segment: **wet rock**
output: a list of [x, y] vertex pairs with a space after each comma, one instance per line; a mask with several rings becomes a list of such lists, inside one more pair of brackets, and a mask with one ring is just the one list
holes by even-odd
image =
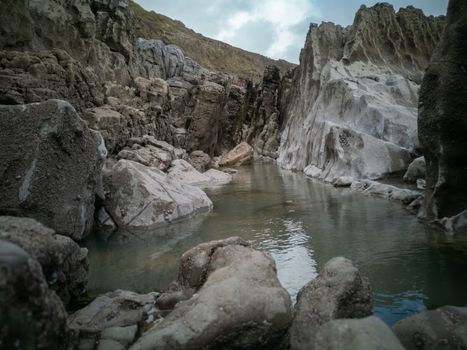
[[278, 161], [283, 168], [301, 170], [314, 166], [314, 177], [331, 183], [342, 176], [350, 176], [356, 179], [377, 179], [385, 174], [405, 170], [412, 159], [412, 153], [418, 146], [416, 116], [419, 84], [432, 52], [440, 37], [444, 26], [444, 19], [424, 16], [422, 11], [411, 7], [401, 9], [397, 12], [388, 3], [381, 3], [369, 8], [362, 6], [357, 13], [353, 24], [347, 29], [329, 22], [310, 26], [305, 45], [301, 55], [301, 63], [295, 72], [288, 97], [288, 102], [282, 117], [284, 122]]
[[215, 169], [211, 169], [203, 173], [203, 175], [210, 179], [207, 185], [221, 185], [230, 183], [233, 179], [232, 175], [226, 172], [217, 170]]
[[292, 314], [290, 298], [277, 279], [274, 261], [267, 253], [256, 251], [238, 237], [220, 241], [215, 241], [202, 244], [185, 253], [182, 257], [178, 276], [169, 293], [183, 293], [186, 300], [175, 305], [175, 309], [162, 321], [143, 334], [130, 349], [185, 349], [189, 348], [218, 349], [245, 349], [274, 348], [280, 342], [291, 322]]
[[156, 168], [150, 168], [138, 163], [121, 159], [113, 167], [105, 172], [104, 181], [106, 196], [105, 207], [119, 227], [132, 230], [141, 229], [150, 229], [188, 216], [204, 210], [208, 210], [212, 207], [212, 203], [204, 192], [198, 188], [183, 183], [165, 174]]
[[40, 265], [31, 255], [17, 245], [0, 239], [0, 290], [0, 349], [36, 349], [40, 350], [57, 349], [67, 349], [67, 342], [66, 311], [59, 297], [52, 291], [48, 287]]
[[403, 178], [405, 182], [415, 182], [419, 179], [424, 179], [426, 175], [426, 168], [425, 159], [422, 155], [422, 157], [417, 158], [411, 163], [410, 164]]
[[425, 201], [418, 216], [431, 220], [439, 220], [445, 217], [452, 217], [467, 209], [467, 188], [464, 183], [467, 176], [467, 158], [464, 153], [467, 148], [467, 127], [465, 110], [467, 109], [467, 69], [465, 63], [467, 59], [467, 48], [465, 44], [465, 38], [467, 34], [467, 2], [460, 0], [451, 0], [448, 7], [447, 24], [439, 45], [434, 53], [429, 67], [426, 72], [420, 91], [419, 113], [418, 119], [420, 143], [425, 156], [427, 172], [426, 181]]
[[102, 194], [101, 183], [101, 168], [107, 152], [101, 135], [97, 132], [90, 130], [68, 102], [57, 100], [51, 100], [43, 103], [13, 106], [0, 106], [0, 193], [0, 213], [31, 217], [60, 233], [79, 241], [89, 233], [93, 225], [94, 203], [96, 194]]
[[445, 306], [434, 310], [426, 311], [398, 322], [393, 326], [393, 331], [407, 350], [426, 349], [461, 349], [467, 347], [467, 334], [466, 330], [467, 318], [467, 308], [456, 307], [452, 306]]
[[120, 290], [117, 290], [98, 297], [90, 304], [84, 308], [77, 311], [68, 317], [68, 325], [76, 334], [78, 341], [79, 349], [127, 349], [129, 345], [133, 343], [141, 326], [149, 316], [155, 312], [154, 303], [158, 293], [151, 293], [143, 295], [132, 292]]
[[404, 348], [388, 326], [381, 320], [374, 316], [361, 319], [345, 319], [333, 320], [321, 326], [316, 335], [316, 340], [313, 348], [317, 349], [328, 350], [346, 349], [351, 350], [375, 349], [382, 350], [404, 350]]
[[101, 238], [106, 241], [118, 228], [116, 224], [104, 207], [99, 208], [99, 209], [96, 214], [96, 220], [97, 228], [98, 228], [95, 233], [96, 234]]
[[222, 157], [219, 163], [220, 166], [227, 166], [225, 167], [234, 166], [239, 166], [247, 164], [252, 160], [254, 152], [253, 148], [245, 142], [242, 142], [233, 149], [223, 156]]
[[290, 331], [290, 346], [292, 350], [307, 349], [312, 349], [316, 339], [316, 335], [320, 327], [327, 322], [335, 319], [346, 318], [362, 318], [372, 314], [372, 293], [369, 284], [360, 274], [357, 268], [348, 259], [341, 257], [331, 259], [326, 263], [316, 279], [310, 282], [299, 291], [295, 308], [295, 316]]
[[71, 299], [79, 297], [84, 291], [87, 283], [88, 277], [87, 249], [79, 247], [71, 238], [57, 234], [52, 230], [42, 225], [34, 219], [3, 216], [0, 216], [0, 239], [12, 242], [23, 249], [40, 263], [45, 278], [51, 289], [55, 291], [65, 304], [69, 303]]
[[394, 186], [381, 183], [375, 181], [367, 180], [362, 180], [358, 181], [354, 181], [351, 186], [351, 189], [355, 191], [361, 192], [368, 195], [373, 195], [385, 198], [385, 199], [396, 200], [408, 205], [409, 204], [419, 198], [422, 197], [422, 193], [417, 191], [399, 188]]

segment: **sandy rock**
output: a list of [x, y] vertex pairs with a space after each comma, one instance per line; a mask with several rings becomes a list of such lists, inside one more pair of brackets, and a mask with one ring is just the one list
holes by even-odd
[[316, 335], [316, 340], [314, 346], [315, 349], [330, 350], [339, 350], [343, 349], [354, 350], [404, 350], [404, 348], [388, 326], [381, 320], [373, 315], [362, 319], [343, 319], [333, 320], [320, 327]]
[[56, 350], [67, 349], [67, 342], [66, 311], [59, 297], [52, 291], [48, 287], [40, 265], [31, 255], [17, 245], [6, 241], [0, 240], [0, 291], [0, 342], [0, 349], [15, 349], [19, 346], [23, 349], [36, 349], [41, 350], [58, 349]]
[[245, 142], [242, 142], [233, 149], [223, 156], [219, 162], [219, 166], [238, 166], [242, 165], [247, 164], [252, 160], [254, 152], [253, 148]]
[[445, 306], [434, 310], [426, 311], [398, 322], [393, 326], [393, 331], [407, 350], [434, 349], [461, 349], [467, 347], [467, 333], [466, 329], [467, 319], [467, 308], [463, 307]]
[[0, 187], [0, 211], [4, 213], [12, 212], [16, 215], [31, 217], [60, 233], [79, 241], [90, 232], [93, 225], [94, 203], [96, 194], [101, 194], [101, 168], [107, 153], [102, 136], [97, 132], [90, 130], [67, 101], [51, 100], [43, 103], [14, 106], [0, 106], [0, 172], [1, 176]]
[[295, 316], [290, 331], [290, 346], [292, 350], [312, 349], [316, 339], [316, 334], [321, 326], [331, 320], [342, 318], [362, 318], [372, 314], [372, 293], [368, 282], [362, 278], [357, 268], [348, 259], [341, 257], [336, 257], [327, 262], [316, 279], [310, 282], [299, 291], [295, 308]]
[[198, 246], [187, 252], [182, 256], [179, 274], [172, 291], [184, 291], [188, 300], [178, 303], [170, 314], [158, 324], [143, 334], [130, 349], [185, 349], [189, 348], [218, 349], [246, 349], [273, 348], [278, 345], [290, 324], [292, 315], [290, 298], [277, 279], [274, 261], [267, 253], [256, 251], [245, 242], [237, 238], [232, 238], [227, 240], [210, 242]]
[[212, 203], [204, 192], [198, 188], [184, 184], [155, 168], [150, 168], [135, 162], [120, 159], [113, 167], [104, 174], [104, 182], [106, 193], [105, 207], [119, 227], [129, 229], [149, 229], [178, 220], [201, 211], [210, 210]]
[[23, 249], [40, 263], [45, 278], [51, 289], [55, 291], [66, 305], [71, 299], [79, 297], [85, 290], [88, 278], [87, 249], [81, 248], [69, 237], [58, 235], [52, 230], [44, 226], [33, 219], [27, 218], [0, 216], [0, 239], [12, 242]]

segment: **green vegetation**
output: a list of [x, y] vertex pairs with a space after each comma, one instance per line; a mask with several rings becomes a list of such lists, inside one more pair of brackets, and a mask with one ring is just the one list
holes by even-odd
[[135, 13], [138, 19], [138, 36], [147, 39], [158, 39], [167, 44], [175, 44], [184, 50], [185, 54], [193, 59], [203, 66], [213, 71], [227, 73], [244, 79], [248, 79], [258, 82], [262, 77], [265, 66], [272, 64], [277, 65], [283, 72], [295, 65], [283, 60], [275, 60], [237, 48], [217, 40], [208, 38], [188, 28], [181, 22], [151, 11], [147, 11], [133, 1], [130, 1], [130, 7]]

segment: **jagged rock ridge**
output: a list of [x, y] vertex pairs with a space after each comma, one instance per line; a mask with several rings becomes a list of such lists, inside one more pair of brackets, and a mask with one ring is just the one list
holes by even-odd
[[301, 170], [311, 176], [332, 182], [344, 177], [377, 179], [385, 174], [406, 169], [418, 145], [416, 120], [418, 89], [432, 51], [439, 39], [443, 28], [444, 18], [425, 17], [422, 11], [411, 7], [401, 9], [396, 13], [390, 4], [380, 3], [371, 8], [362, 6], [356, 15], [353, 25], [347, 28], [330, 23], [323, 23], [319, 26], [312, 24], [308, 33], [305, 46], [301, 53], [300, 65], [295, 71], [288, 104], [284, 117], [285, 121], [278, 160], [282, 167]]

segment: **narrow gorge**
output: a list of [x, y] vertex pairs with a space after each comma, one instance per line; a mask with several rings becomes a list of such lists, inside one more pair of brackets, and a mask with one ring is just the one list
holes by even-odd
[[331, 22], [310, 23], [298, 64], [276, 60], [203, 36], [178, 21], [151, 11], [130, 0], [0, 0], [3, 11], [0, 15], [0, 349], [150, 350], [155, 349], [430, 349], [464, 349], [467, 345], [467, 213], [466, 172], [467, 114], [467, 3], [463, 0], [449, 0], [446, 16], [429, 16], [411, 5], [397, 10], [389, 2], [360, 7], [347, 28]]

